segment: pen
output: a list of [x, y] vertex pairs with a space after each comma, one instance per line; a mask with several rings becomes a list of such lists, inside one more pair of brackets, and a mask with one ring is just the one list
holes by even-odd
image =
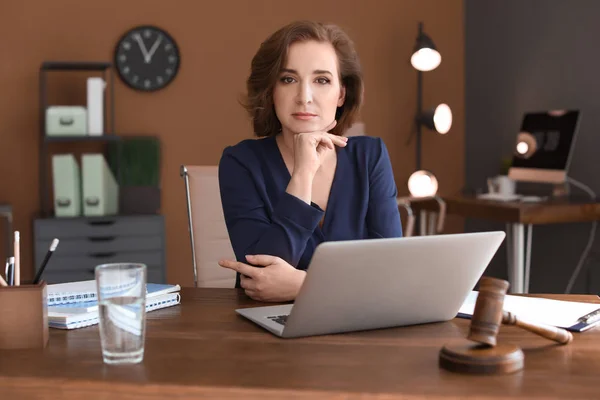
[[15, 231], [14, 234], [14, 256], [15, 260], [14, 269], [14, 276], [15, 286], [19, 286], [20, 284], [20, 235], [19, 231]]
[[50, 258], [56, 249], [58, 245], [59, 241], [56, 237], [52, 242], [48, 250], [40, 268], [35, 276], [34, 281], [33, 279], [33, 284], [37, 284], [39, 281], [43, 272], [47, 265]]
[[600, 308], [596, 310], [591, 312], [579, 318], [578, 321], [583, 323], [588, 324], [598, 321], [600, 318]]
[[14, 257], [9, 257], [8, 260], [8, 270], [6, 278], [9, 286], [14, 286]]

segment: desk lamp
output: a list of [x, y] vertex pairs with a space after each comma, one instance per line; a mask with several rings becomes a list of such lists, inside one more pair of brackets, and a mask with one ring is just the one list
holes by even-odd
[[580, 116], [580, 110], [551, 110], [538, 112], [528, 112], [524, 114], [514, 149], [513, 159], [508, 174], [509, 178], [515, 181], [544, 183], [553, 185], [553, 196], [558, 197], [568, 194], [568, 172], [578, 131]]

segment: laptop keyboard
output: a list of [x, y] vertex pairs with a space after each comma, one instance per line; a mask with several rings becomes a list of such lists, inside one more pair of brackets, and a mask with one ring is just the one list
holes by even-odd
[[278, 316], [272, 316], [266, 317], [269, 319], [282, 325], [285, 325], [288, 315], [280, 315]]

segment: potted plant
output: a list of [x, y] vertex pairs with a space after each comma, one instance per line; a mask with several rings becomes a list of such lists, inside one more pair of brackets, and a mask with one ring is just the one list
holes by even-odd
[[121, 214], [156, 214], [160, 212], [161, 199], [160, 180], [160, 143], [157, 137], [146, 136], [142, 137], [124, 137], [118, 142], [111, 144], [108, 158], [112, 168], [115, 172], [120, 186], [119, 192], [120, 202], [119, 206]]

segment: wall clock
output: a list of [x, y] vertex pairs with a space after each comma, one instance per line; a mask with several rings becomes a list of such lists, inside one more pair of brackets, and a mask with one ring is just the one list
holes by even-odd
[[155, 91], [165, 87], [173, 81], [178, 72], [180, 64], [180, 54], [176, 43], [170, 35], [163, 29], [150, 25], [145, 25], [133, 28], [126, 32], [119, 40], [115, 48], [114, 61], [118, 74], [125, 84], [134, 89], [144, 91]]

